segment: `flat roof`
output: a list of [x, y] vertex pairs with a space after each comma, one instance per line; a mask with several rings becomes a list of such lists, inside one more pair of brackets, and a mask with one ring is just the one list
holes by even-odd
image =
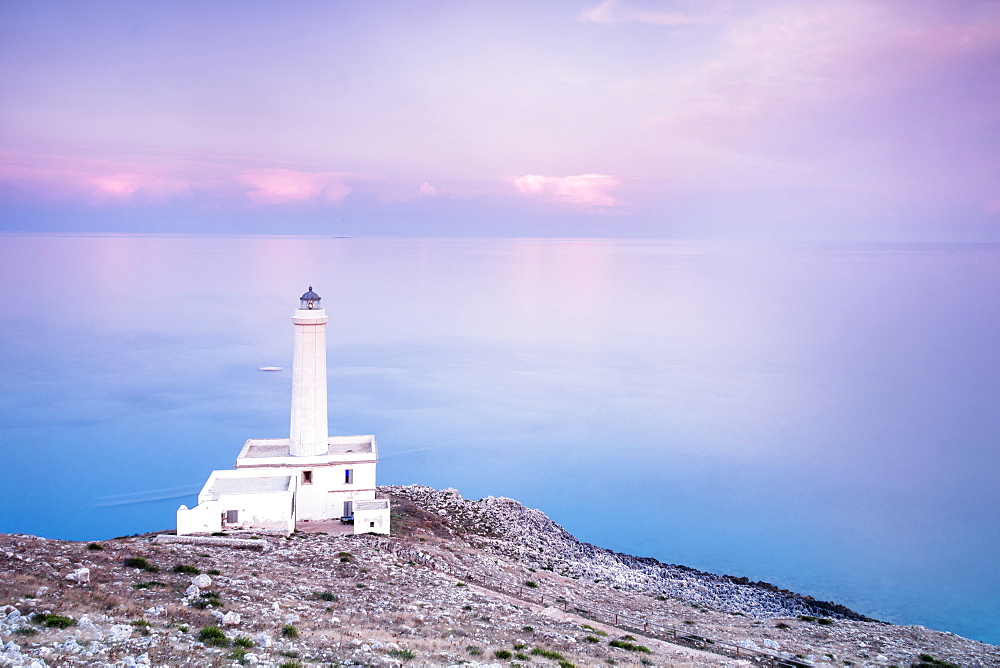
[[[249, 439], [239, 455], [239, 459], [271, 458], [291, 456], [290, 449], [291, 444], [290, 439]], [[365, 436], [338, 436], [329, 438], [327, 452], [314, 456], [319, 457], [336, 455], [374, 453], [374, 436], [367, 435]]]
[[253, 494], [288, 491], [291, 486], [291, 476], [248, 476], [246, 477], [217, 477], [209, 490], [212, 500], [218, 500], [221, 495], [234, 494]]

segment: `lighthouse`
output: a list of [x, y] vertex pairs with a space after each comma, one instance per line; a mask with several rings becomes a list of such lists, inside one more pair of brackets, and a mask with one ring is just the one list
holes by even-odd
[[177, 511], [177, 535], [233, 531], [271, 531], [283, 534], [318, 525], [327, 533], [352, 525], [353, 533], [390, 533], [390, 500], [376, 498], [376, 468], [378, 460], [378, 445], [373, 435], [328, 436], [326, 328], [328, 320], [319, 295], [310, 287], [301, 297], [292, 317], [294, 329], [290, 431], [288, 438], [248, 439], [238, 455], [234, 469], [213, 471], [198, 496], [198, 504], [191, 509], [183, 505]]
[[294, 456], [313, 456], [325, 454], [328, 447], [328, 418], [326, 352], [326, 327], [328, 319], [322, 306], [320, 297], [309, 285], [309, 290], [301, 296], [299, 308], [295, 312], [292, 319], [295, 329], [292, 380], [292, 395], [290, 429], [290, 454]]

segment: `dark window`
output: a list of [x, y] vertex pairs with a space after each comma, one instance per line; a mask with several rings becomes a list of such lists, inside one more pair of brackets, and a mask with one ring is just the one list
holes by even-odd
[[238, 510], [226, 510], [226, 524], [234, 524], [238, 522]]
[[302, 471], [302, 484], [305, 485], [312, 484], [313, 481], [312, 476], [312, 471]]
[[353, 484], [353, 469], [345, 469], [345, 478], [344, 480], [345, 484]]
[[373, 528], [375, 527], [375, 522], [370, 522], [370, 527]]

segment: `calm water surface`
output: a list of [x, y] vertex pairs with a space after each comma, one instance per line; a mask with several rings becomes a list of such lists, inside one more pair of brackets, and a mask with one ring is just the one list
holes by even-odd
[[287, 436], [291, 376], [256, 369], [291, 365], [292, 311], [309, 284], [322, 295], [329, 317], [331, 434], [377, 434], [381, 447], [380, 482], [458, 488], [466, 497], [509, 496], [542, 509], [580, 538], [620, 551], [766, 581], [840, 603], [889, 622], [919, 623], [1000, 644], [1000, 410], [1000, 246], [916, 245], [799, 246], [670, 241], [91, 237], [41, 237], [0, 235], [0, 530], [72, 539], [95, 539], [172, 527], [177, 505], [191, 504], [210, 470], [231, 467], [245, 438]]

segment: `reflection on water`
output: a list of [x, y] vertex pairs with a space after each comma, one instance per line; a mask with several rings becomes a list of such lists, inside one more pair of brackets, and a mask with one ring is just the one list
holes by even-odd
[[547, 512], [580, 538], [629, 553], [769, 581], [893, 621], [921, 623], [1000, 643], [998, 439], [1000, 247], [923, 245], [802, 246], [664, 241], [80, 237], [0, 237], [0, 366], [0, 444], [4, 454], [0, 530], [83, 540], [167, 528], [179, 503], [191, 503], [210, 469], [230, 467], [245, 438], [288, 434], [289, 372], [260, 373], [261, 366], [291, 367], [291, 312], [306, 285], [315, 285], [330, 315], [330, 415], [333, 434], [376, 433], [382, 446], [381, 482], [457, 487], [468, 497], [508, 495]]

